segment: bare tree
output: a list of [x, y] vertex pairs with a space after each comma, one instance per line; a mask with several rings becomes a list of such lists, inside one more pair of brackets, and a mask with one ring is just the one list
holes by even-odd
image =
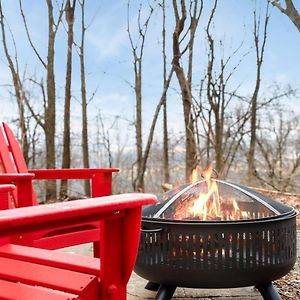
[[[72, 58], [74, 38], [73, 28], [74, 24], [74, 17], [76, 2], [76, 0], [71, 1], [67, 0], [65, 7], [65, 14], [67, 25], [67, 52], [66, 73], [65, 92], [64, 115], [64, 122], [63, 143], [63, 147], [62, 168], [70, 168], [71, 163], [70, 142], [70, 119], [71, 97], [71, 93], [72, 71]], [[67, 180], [62, 180], [60, 190], [60, 198], [62, 199], [67, 196], [68, 182]]]
[[[139, 37], [137, 43], [134, 44], [129, 26], [129, 14], [128, 17], [128, 33], [134, 60], [134, 68], [135, 80], [134, 89], [136, 97], [136, 119], [135, 123], [136, 129], [137, 158], [135, 165], [137, 166], [136, 172], [132, 172], [132, 181], [134, 190], [139, 191], [144, 191], [144, 177], [147, 166], [147, 163], [153, 140], [155, 129], [160, 111], [165, 101], [167, 92], [171, 81], [174, 69], [171, 68], [167, 76], [162, 93], [155, 110], [152, 120], [145, 148], [143, 150], [142, 129], [142, 70], [143, 54], [147, 30], [150, 19], [154, 9], [150, 5], [150, 11], [143, 26], [141, 23], [141, 5], [138, 14], [138, 27]], [[128, 13], [129, 11], [129, 1], [128, 3]]]
[[[193, 102], [192, 91], [192, 77], [193, 57], [194, 53], [193, 51], [194, 47], [195, 35], [203, 7], [203, 1], [200, 1], [200, 6], [198, 6], [199, 1], [189, 1], [190, 25], [185, 33], [185, 29], [188, 11], [187, 10], [185, 0], [180, 0], [180, 12], [178, 8], [177, 0], [173, 0], [173, 7], [175, 18], [175, 26], [173, 34], [173, 59], [172, 64], [178, 80], [181, 92], [185, 127], [186, 143], [186, 156], [185, 160], [186, 168], [186, 181], [190, 181], [190, 177], [198, 162], [194, 119], [192, 107]], [[181, 62], [182, 57], [188, 49], [188, 69], [186, 72]], [[189, 34], [189, 38], [186, 46], [181, 49], [181, 44], [187, 34]]]
[[[169, 160], [169, 156], [168, 129], [167, 104], [167, 94], [163, 99], [163, 175], [163, 180], [166, 184], [170, 182]], [[167, 82], [167, 71], [166, 48], [166, 13], [165, 0], [163, 0], [161, 4], [163, 21], [162, 24], [162, 44], [163, 66], [163, 86], [165, 90], [166, 88], [168, 83]]]
[[218, 1], [216, 0], [213, 4], [205, 29], [207, 40], [207, 65], [204, 77], [200, 79], [199, 88], [199, 98], [194, 97], [194, 115], [197, 117], [196, 122], [197, 136], [204, 141], [205, 147], [199, 148], [203, 165], [213, 164], [220, 177], [226, 178], [231, 168], [240, 149], [245, 135], [249, 133], [248, 128], [248, 124], [250, 117], [250, 101], [248, 97], [239, 96], [240, 83], [232, 83], [234, 78], [236, 78], [237, 71], [246, 57], [251, 52], [248, 50], [241, 54], [244, 43], [243, 41], [232, 51], [225, 56], [225, 40], [219, 40], [215, 38], [212, 27], [213, 27]]
[[116, 118], [108, 129], [106, 129], [104, 124], [103, 119], [101, 112], [100, 110], [98, 113], [96, 123], [97, 121], [97, 131], [98, 131], [102, 141], [101, 143], [105, 150], [108, 160], [108, 167], [110, 167], [111, 168], [113, 164], [113, 157], [111, 147], [111, 142], [110, 131], [114, 126], [114, 124], [117, 118]]
[[[146, 35], [147, 33], [149, 22], [153, 12], [153, 8], [149, 5], [150, 11], [143, 25], [141, 19], [142, 6], [141, 4], [138, 13], [138, 28], [139, 36], [136, 43], [133, 40], [130, 29], [129, 15], [130, 9], [130, 1], [128, 1], [128, 6], [127, 10], [128, 14], [127, 19], [127, 30], [130, 42], [133, 58], [134, 73], [135, 75], [134, 88], [136, 100], [135, 123], [136, 137], [137, 159], [136, 165], [137, 167], [137, 174], [141, 174], [142, 172], [143, 147], [142, 130], [142, 66]], [[134, 190], [144, 190], [144, 182], [140, 180], [135, 179], [133, 185]]]
[[[44, 104], [44, 115], [42, 116], [35, 112], [30, 102], [28, 100], [26, 104], [36, 121], [43, 129], [45, 133], [46, 147], [46, 165], [47, 169], [52, 169], [56, 167], [55, 131], [56, 125], [56, 92], [54, 68], [55, 48], [55, 39], [64, 10], [64, 3], [62, 3], [58, 13], [57, 21], [55, 22], [53, 5], [52, 0], [46, 0], [48, 12], [48, 37], [47, 60], [44, 60], [39, 53], [32, 40], [22, 5], [22, 0], [19, 0], [20, 11], [22, 16], [25, 29], [30, 45], [46, 72], [47, 81], [46, 82], [46, 93], [44, 93], [44, 87], [42, 87]], [[56, 199], [56, 181], [47, 181], [46, 186], [46, 199]]]
[[[200, 85], [200, 99], [199, 110], [207, 141], [206, 148], [207, 162], [211, 164], [214, 158], [215, 164], [215, 168], [221, 178], [225, 178], [233, 161], [245, 133], [245, 128], [246, 122], [249, 117], [247, 105], [241, 105], [229, 108], [233, 100], [236, 99], [239, 85], [233, 90], [229, 90], [229, 83], [236, 71], [247, 54], [247, 52], [237, 59], [235, 58], [241, 49], [243, 42], [229, 55], [226, 57], [222, 55], [219, 59], [216, 53], [216, 42], [211, 30], [217, 7], [218, 1], [215, 0], [208, 21], [205, 31], [206, 33], [208, 45], [208, 58], [206, 74]], [[206, 90], [206, 100], [208, 104], [208, 108], [204, 107], [202, 98]], [[224, 41], [218, 41], [222, 54], [224, 51]], [[210, 151], [211, 147], [213, 149], [214, 155], [211, 155]], [[231, 63], [234, 58], [238, 62]], [[230, 64], [234, 65], [229, 69]]]
[[282, 3], [280, 3], [284, 1], [276, 0], [267, 0], [270, 1], [273, 6], [277, 8], [285, 15], [291, 20], [298, 30], [299, 32], [300, 30], [300, 16], [298, 11], [295, 6], [293, 2], [293, 0], [284, 0], [285, 7], [283, 7]]
[[[83, 166], [85, 168], [90, 168], [89, 157], [88, 133], [88, 128], [87, 107], [88, 105], [86, 87], [85, 64], [85, 35], [87, 28], [85, 24], [85, 0], [80, 0], [79, 4], [81, 8], [81, 39], [79, 48], [80, 68], [81, 90], [81, 94], [82, 116], [82, 144]], [[89, 181], [85, 181], [84, 186], [85, 194], [90, 196], [90, 186]]]
[[24, 156], [26, 163], [30, 162], [29, 161], [29, 149], [28, 130], [28, 126], [26, 125], [25, 114], [25, 103], [26, 93], [24, 90], [23, 81], [20, 76], [19, 71], [19, 67], [17, 51], [15, 41], [13, 36], [11, 34], [15, 51], [14, 57], [16, 58], [14, 62], [12, 58], [7, 45], [6, 33], [5, 29], [4, 18], [2, 7], [2, 1], [0, 1], [0, 21], [2, 37], [2, 43], [4, 51], [8, 64], [12, 77], [13, 84], [14, 88], [16, 102], [18, 107], [19, 117], [18, 123], [21, 133], [21, 144]]
[[293, 191], [297, 187], [299, 187], [293, 179], [300, 166], [300, 148], [294, 146], [299, 144], [300, 139], [299, 134], [296, 129], [299, 125], [299, 118], [295, 117], [288, 119], [284, 118], [282, 109], [278, 108], [270, 113], [266, 113], [267, 116], [266, 121], [261, 124], [262, 129], [261, 129], [257, 138], [258, 150], [259, 159], [257, 163], [256, 174], [257, 179], [265, 186], [281, 191]]
[[256, 139], [257, 119], [258, 99], [261, 83], [261, 70], [264, 58], [264, 55], [267, 37], [267, 32], [269, 20], [269, 4], [268, 2], [266, 9], [264, 20], [263, 23], [262, 40], [260, 43], [260, 31], [261, 17], [257, 17], [255, 9], [253, 13], [254, 19], [254, 41], [256, 53], [256, 81], [254, 90], [252, 95], [251, 102], [250, 132], [250, 143], [248, 152], [247, 156], [248, 168], [247, 174], [249, 183], [252, 183], [255, 173], [255, 164], [254, 166], [255, 156]]

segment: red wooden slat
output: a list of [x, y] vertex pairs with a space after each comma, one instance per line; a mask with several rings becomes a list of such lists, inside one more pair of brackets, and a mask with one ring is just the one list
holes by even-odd
[[99, 222], [90, 222], [86, 223], [82, 222], [81, 224], [68, 226], [65, 223], [60, 226], [56, 226], [53, 230], [37, 230], [28, 234], [23, 234], [22, 236], [14, 238], [14, 243], [25, 245], [32, 246], [39, 248], [48, 249], [55, 249], [78, 245], [88, 243], [99, 240]]
[[20, 181], [26, 181], [31, 180], [35, 177], [34, 174], [30, 173], [3, 173], [5, 174], [0, 174], [0, 180], [1, 182]]
[[119, 169], [115, 168], [92, 168], [88, 169], [84, 168], [74, 168], [70, 169], [29, 169], [28, 171], [35, 174], [35, 179], [88, 179], [92, 178], [95, 174], [99, 174], [106, 173], [110, 174], [115, 172], [119, 172]]
[[88, 289], [98, 283], [97, 277], [81, 273], [37, 264], [0, 257], [0, 278], [6, 280], [24, 283], [24, 284], [41, 286], [79, 295], [83, 293], [84, 289]]
[[2, 164], [3, 171], [6, 173], [15, 173], [17, 172], [16, 167], [13, 161], [12, 160], [12, 156], [8, 146], [8, 143], [5, 137], [5, 133], [3, 130], [3, 128], [0, 128], [0, 157]]
[[90, 179], [92, 180], [91, 184], [92, 188], [92, 197], [106, 196], [111, 194], [112, 190], [112, 173], [120, 171], [115, 168], [99, 169], [70, 169], [50, 169], [28, 170], [35, 175], [35, 180], [60, 179]]
[[[0, 154], [3, 150], [4, 157], [3, 158], [3, 164], [6, 165], [5, 169], [7, 173], [28, 173], [28, 169], [24, 158], [22, 150], [19, 143], [15, 137], [13, 133], [6, 123], [2, 122], [3, 131], [7, 140], [7, 149], [9, 152], [9, 157], [4, 149], [0, 149]], [[32, 185], [32, 181], [20, 181], [17, 185], [17, 191], [13, 193], [13, 197], [16, 207], [20, 207], [32, 205], [36, 205], [37, 201]], [[26, 193], [26, 197], [24, 199], [24, 193]], [[2, 139], [0, 133], [0, 141]], [[2, 129], [0, 130], [2, 134], [3, 137]]]
[[[127, 282], [124, 281], [123, 255], [124, 249], [130, 241], [122, 239], [122, 233], [124, 222], [124, 220], [120, 219], [113, 220], [108, 220], [101, 229], [101, 239], [100, 248], [101, 268], [100, 272], [101, 284], [103, 288], [101, 290], [100, 299], [104, 299], [110, 286], [113, 284], [114, 288], [113, 287], [114, 291], [109, 299], [112, 300], [126, 300], [126, 286]], [[114, 243], [105, 242], [112, 238], [112, 236], [118, 236], [119, 238], [115, 239]], [[127, 259], [129, 258], [127, 255]]]
[[[16, 169], [14, 163], [12, 159], [12, 156], [9, 150], [7, 141], [4, 135], [4, 131], [2, 127], [0, 125], [0, 150], [1, 170], [1, 174], [2, 172], [9, 173], [16, 173]], [[14, 206], [17, 206], [17, 192], [16, 190], [12, 192], [13, 202], [14, 200]], [[11, 203], [7, 203], [9, 207], [6, 208], [12, 208], [12, 204]]]
[[15, 166], [17, 170], [17, 172], [22, 173], [27, 173], [28, 171], [28, 169], [19, 143], [16, 139], [13, 133], [6, 123], [3, 122], [2, 125], [5, 132], [6, 136], [10, 149], [12, 157], [13, 157]]
[[15, 233], [16, 231], [23, 232], [24, 228], [22, 227], [27, 226], [25, 230], [34, 232], [40, 229], [43, 224], [50, 228], [60, 225], [55, 221], [60, 221], [66, 225], [71, 223], [80, 224], [87, 222], [87, 220], [94, 221], [97, 219], [111, 217], [115, 215], [114, 211], [118, 212], [122, 210], [137, 208], [143, 205], [151, 204], [155, 203], [156, 196], [150, 194], [134, 193], [130, 194], [125, 194], [109, 196], [64, 202], [59, 203], [42, 205], [30, 207], [26, 207], [10, 210], [0, 211], [0, 225], [1, 235], [10, 235], [10, 229], [13, 229]]
[[11, 208], [11, 204], [9, 192], [12, 192], [15, 188], [15, 186], [11, 184], [4, 184], [0, 185], [0, 210], [4, 209], [8, 209]]
[[15, 259], [44, 265], [78, 272], [83, 273], [99, 276], [100, 264], [100, 260], [96, 258], [86, 256], [82, 256], [71, 253], [62, 252], [56, 251], [52, 251], [25, 246], [18, 245], [12, 244], [7, 244], [0, 247], [0, 256], [7, 258], [15, 258]]
[[97, 175], [96, 173], [92, 179], [92, 183], [91, 185], [92, 195], [93, 197], [106, 196], [111, 194], [112, 192], [112, 174], [106, 173], [101, 174], [97, 173]]
[[28, 206], [37, 205], [36, 199], [34, 194], [33, 192], [32, 179], [34, 178], [34, 174], [28, 173], [7, 173], [3, 174], [0, 174], [0, 184], [7, 183], [15, 183], [17, 192], [18, 193], [14, 194], [15, 206], [18, 207], [23, 207]]
[[126, 222], [124, 222], [123, 229], [124, 240], [131, 241], [127, 243], [122, 252], [123, 257], [122, 261], [124, 273], [123, 280], [127, 283], [129, 279], [136, 260], [136, 256], [137, 256], [140, 238], [141, 218], [137, 217], [141, 214], [141, 208], [137, 208], [131, 210], [127, 212]]
[[13, 282], [2, 280], [0, 278], [0, 300], [31, 300], [35, 299], [42, 300], [74, 300], [79, 299], [78, 295], [57, 291], [50, 289], [46, 289], [41, 287], [28, 285], [17, 282]]
[[[80, 230], [76, 231], [72, 230], [73, 231], [63, 233], [62, 231], [54, 231], [58, 234], [55, 234], [46, 230], [40, 234], [39, 234], [38, 238], [34, 238], [34, 235], [30, 235], [29, 238], [33, 240], [29, 244], [35, 247], [46, 249], [57, 249], [58, 244], [60, 248], [63, 248], [88, 243], [94, 241], [99, 240], [99, 228], [96, 229], [92, 229]], [[49, 232], [51, 234], [49, 237]]]

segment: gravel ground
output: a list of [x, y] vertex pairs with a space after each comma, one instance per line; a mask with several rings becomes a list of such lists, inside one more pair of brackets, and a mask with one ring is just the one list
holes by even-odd
[[298, 230], [297, 233], [297, 260], [294, 269], [288, 274], [279, 280], [278, 279], [275, 283], [276, 287], [283, 300], [294, 299], [300, 299], [300, 230]]

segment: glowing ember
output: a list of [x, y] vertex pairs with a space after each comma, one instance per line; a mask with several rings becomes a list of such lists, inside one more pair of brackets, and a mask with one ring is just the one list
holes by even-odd
[[[208, 167], [202, 174], [205, 181], [204, 185], [199, 194], [195, 197], [184, 199], [176, 209], [173, 216], [174, 219], [182, 220], [183, 219], [212, 220], [231, 220], [244, 219], [248, 217], [246, 212], [241, 211], [235, 199], [228, 197], [224, 198], [220, 196], [218, 188], [217, 181], [212, 178], [213, 171], [212, 167]], [[198, 177], [198, 173], [199, 169], [197, 167], [193, 172], [191, 178], [191, 182], [196, 182]]]

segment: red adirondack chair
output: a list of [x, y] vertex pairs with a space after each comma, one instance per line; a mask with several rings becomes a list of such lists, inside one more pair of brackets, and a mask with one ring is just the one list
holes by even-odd
[[[72, 299], [91, 300], [101, 299], [114, 300], [126, 300], [126, 288], [136, 257], [139, 242], [141, 219], [141, 206], [155, 203], [155, 196], [147, 194], [125, 194], [120, 195], [43, 205], [5, 210], [0, 211], [0, 299], [29, 300], [35, 299], [52, 300], [68, 300]], [[14, 236], [35, 232], [38, 227], [50, 231], [54, 230], [62, 224], [66, 226], [75, 226], [82, 223], [83, 218], [87, 222], [92, 222], [96, 220], [103, 223], [99, 236], [101, 248], [99, 252], [100, 259], [91, 257], [85, 257], [73, 254], [14, 244]], [[13, 189], [13, 185], [0, 185], [0, 190], [3, 194], [2, 198], [9, 198], [5, 193]]]
[[[112, 173], [120, 171], [116, 168], [82, 169], [84, 168], [71, 169], [46, 169], [32, 170], [28, 169], [20, 146], [13, 133], [6, 123], [2, 123], [2, 128], [0, 128], [0, 157], [2, 173], [0, 176], [0, 184], [5, 184], [12, 183], [16, 185], [16, 189], [11, 193], [12, 197], [8, 199], [2, 199], [0, 194], [0, 209], [6, 209], [30, 206], [34, 206], [38, 204], [33, 187], [33, 180], [70, 179], [75, 179], [90, 180], [91, 186], [91, 197], [97, 197], [110, 195], [112, 190]], [[66, 247], [89, 242], [94, 242], [94, 247], [95, 255], [98, 251], [99, 245], [98, 241], [99, 235], [99, 222], [87, 223], [83, 222], [74, 226], [63, 226], [54, 231], [44, 230], [23, 236], [19, 243], [33, 245], [37, 247], [49, 249], [54, 249]]]

